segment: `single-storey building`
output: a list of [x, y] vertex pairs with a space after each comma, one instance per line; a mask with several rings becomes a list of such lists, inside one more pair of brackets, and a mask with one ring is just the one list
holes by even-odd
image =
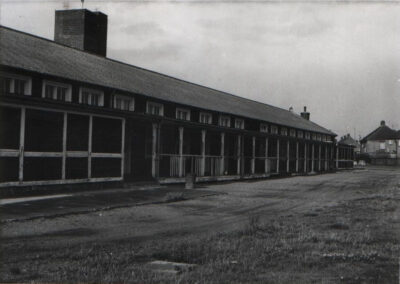
[[53, 41], [5, 27], [0, 27], [0, 170], [0, 187], [116, 181], [133, 181], [154, 180], [160, 182], [182, 182], [187, 173], [194, 173], [199, 181], [267, 177], [272, 175], [331, 171], [338, 167], [338, 146], [335, 142], [335, 133], [311, 121], [310, 113], [305, 110], [300, 116], [294, 112], [205, 87], [107, 58], [107, 16], [100, 12], [79, 9], [55, 11], [55, 36]]

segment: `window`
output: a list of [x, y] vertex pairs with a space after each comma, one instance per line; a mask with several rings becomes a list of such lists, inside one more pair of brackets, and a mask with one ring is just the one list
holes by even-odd
[[237, 119], [236, 117], [235, 122], [235, 128], [242, 129], [244, 129], [244, 120], [242, 119]]
[[221, 115], [219, 118], [219, 125], [223, 127], [230, 127], [230, 118], [229, 116], [225, 116]]
[[297, 135], [299, 138], [303, 138], [303, 131], [297, 131]]
[[271, 133], [274, 134], [278, 134], [278, 127], [276, 126], [271, 126]]
[[104, 96], [103, 92], [96, 90], [84, 88], [81, 88], [80, 91], [79, 102], [82, 104], [90, 105], [95, 106], [103, 106], [104, 104]]
[[209, 113], [207, 113], [201, 112], [199, 118], [199, 122], [202, 123], [207, 124], [211, 124], [212, 122], [212, 115]]
[[296, 130], [292, 129], [290, 129], [290, 136], [292, 137], [296, 137]]
[[7, 94], [29, 95], [31, 95], [31, 78], [23, 76], [1, 73], [0, 76], [0, 82], [1, 92]]
[[134, 99], [130, 97], [126, 96], [118, 95], [114, 95], [114, 100], [113, 107], [116, 109], [127, 111], [133, 111], [134, 109]]
[[393, 141], [392, 140], [388, 140], [388, 144], [391, 145], [393, 144]]
[[71, 85], [63, 84], [47, 81], [43, 81], [42, 96], [44, 98], [63, 101], [67, 101], [70, 102], [71, 100], [71, 95], [72, 89]]
[[313, 132], [311, 138], [312, 136], [312, 140], [316, 140], [317, 138], [316, 134], [314, 133]]
[[268, 133], [268, 125], [266, 124], [260, 124], [260, 132]]
[[310, 139], [310, 133], [308, 132], [305, 133], [305, 138], [308, 139]]
[[281, 132], [280, 130], [281, 135], [287, 135], [287, 128], [283, 128], [285, 127], [281, 128]]
[[385, 142], [380, 142], [380, 150], [385, 150]]
[[151, 102], [147, 102], [147, 107], [146, 112], [149, 114], [154, 115], [163, 116], [163, 105], [158, 103]]
[[182, 120], [186, 120], [190, 121], [190, 110], [179, 108], [177, 108], [176, 111], [176, 118]]
[[317, 140], [320, 141], [321, 141], [321, 135], [319, 134], [317, 134]]

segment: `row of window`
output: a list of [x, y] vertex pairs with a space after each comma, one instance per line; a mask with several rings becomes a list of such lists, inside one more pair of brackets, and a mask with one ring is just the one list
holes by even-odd
[[[0, 79], [0, 89], [6, 93], [25, 95], [31, 95], [31, 79], [28, 77], [13, 75], [1, 74]], [[43, 81], [42, 96], [44, 98], [68, 102], [72, 102], [72, 85], [45, 80]], [[280, 133], [278, 133], [278, 126], [260, 123], [260, 132], [266, 133], [277, 134], [294, 137], [303, 138], [327, 142], [331, 139], [329, 136], [312, 133], [310, 138], [310, 133], [292, 129], [288, 133], [288, 129], [284, 127], [280, 127]], [[104, 106], [104, 93], [99, 90], [81, 87], [79, 91], [79, 103], [94, 106]], [[113, 94], [112, 108], [127, 111], [134, 111], [135, 105], [134, 98], [117, 94]], [[152, 102], [147, 102], [146, 107], [146, 113], [153, 115], [164, 116], [164, 108], [163, 104]], [[190, 109], [176, 108], [176, 119], [190, 121], [191, 117]], [[212, 124], [212, 114], [207, 112], [200, 112], [199, 118], [199, 122], [205, 124]], [[230, 116], [224, 115], [219, 115], [218, 125], [222, 127], [231, 127], [231, 120]], [[241, 129], [245, 128], [244, 119], [235, 118], [234, 123], [234, 128]]]

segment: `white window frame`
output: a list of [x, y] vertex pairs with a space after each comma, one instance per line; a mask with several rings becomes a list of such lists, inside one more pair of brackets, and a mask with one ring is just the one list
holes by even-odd
[[277, 126], [273, 125], [271, 127], [271, 134], [278, 134], [279, 130]]
[[280, 134], [284, 136], [287, 136], [288, 134], [288, 129], [286, 127], [282, 127], [280, 131]]
[[57, 99], [57, 93], [56, 89], [57, 87], [66, 88], [67, 90], [64, 102], [71, 102], [72, 100], [72, 86], [69, 84], [65, 84], [47, 80], [43, 80], [42, 87], [42, 98], [45, 98], [46, 85], [50, 85], [54, 87], [55, 87], [54, 91], [52, 95], [52, 99], [55, 100], [62, 101]]
[[[244, 129], [244, 119], [236, 118], [235, 119], [235, 128], [240, 129]], [[238, 125], [239, 124], [241, 125]]]
[[82, 99], [82, 95], [84, 91], [89, 92], [90, 94], [89, 102], [90, 100], [91, 102], [91, 96], [93, 93], [99, 95], [99, 101], [98, 105], [93, 105], [90, 103], [86, 105], [95, 106], [100, 106], [100, 107], [104, 106], [104, 92], [100, 90], [96, 89], [93, 89], [84, 87], [80, 87], [79, 94], [79, 103], [82, 104], [83, 104]]
[[[219, 118], [219, 126], [224, 127], [230, 127], [231, 121], [231, 120], [230, 116], [224, 115], [220, 115]], [[228, 123], [228, 125], [222, 125], [222, 123], [223, 119], [227, 119]]]
[[292, 137], [296, 137], [296, 130], [294, 129], [289, 129], [289, 136]]
[[304, 132], [300, 130], [298, 130], [297, 133], [297, 137], [299, 138], [303, 138], [304, 136]]
[[152, 115], [157, 115], [157, 114], [150, 113], [149, 108], [151, 106], [159, 107], [160, 111], [160, 114], [159, 112], [158, 116], [164, 116], [164, 106], [163, 104], [150, 101], [147, 101], [146, 104], [146, 113]]
[[[113, 97], [113, 108], [116, 109], [124, 111], [134, 111], [135, 107], [135, 101], [133, 97], [125, 95], [115, 94]], [[116, 107], [116, 103], [117, 99], [125, 100], [129, 100], [129, 106], [128, 110], [122, 109], [123, 108], [118, 108]]]
[[[207, 112], [200, 112], [199, 117], [199, 122], [205, 124], [212, 124], [212, 114]], [[207, 118], [207, 121], [202, 121], [201, 117], [202, 118], [203, 117]]]
[[0, 77], [2, 77], [11, 79], [10, 92], [10, 94], [15, 94], [15, 79], [19, 80], [23, 80], [26, 81], [24, 93], [23, 95], [31, 96], [32, 92], [32, 78], [28, 76], [18, 75], [11, 73], [4, 72], [0, 72]]
[[266, 124], [262, 123], [261, 125], [260, 123], [260, 132], [267, 133], [268, 133], [268, 124]]
[[309, 132], [305, 132], [305, 137], [304, 135], [305, 139], [310, 140], [311, 138], [311, 133]]
[[317, 141], [322, 141], [321, 138], [322, 140], [321, 134], [317, 134], [316, 138], [317, 136], [316, 140], [317, 138]]
[[[190, 121], [191, 113], [192, 112], [188, 109], [182, 108], [176, 108], [176, 119]], [[178, 117], [178, 112], [186, 112], [187, 114], [187, 115], [186, 119], [185, 119]]]
[[385, 141], [381, 142], [380, 140], [379, 144], [380, 142], [380, 145], [379, 149], [381, 150], [385, 150], [386, 149], [386, 145]]
[[391, 145], [393, 144], [393, 140], [388, 140], [388, 144]]

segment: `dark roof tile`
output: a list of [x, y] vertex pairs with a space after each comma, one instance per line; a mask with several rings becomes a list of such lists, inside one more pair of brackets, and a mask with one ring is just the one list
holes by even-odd
[[12, 67], [70, 79], [117, 89], [123, 91], [142, 94], [150, 97], [196, 107], [264, 121], [315, 132], [332, 135], [336, 134], [298, 115], [283, 109], [247, 99], [191, 83], [137, 67], [61, 45], [49, 40], [0, 26], [0, 64]]

